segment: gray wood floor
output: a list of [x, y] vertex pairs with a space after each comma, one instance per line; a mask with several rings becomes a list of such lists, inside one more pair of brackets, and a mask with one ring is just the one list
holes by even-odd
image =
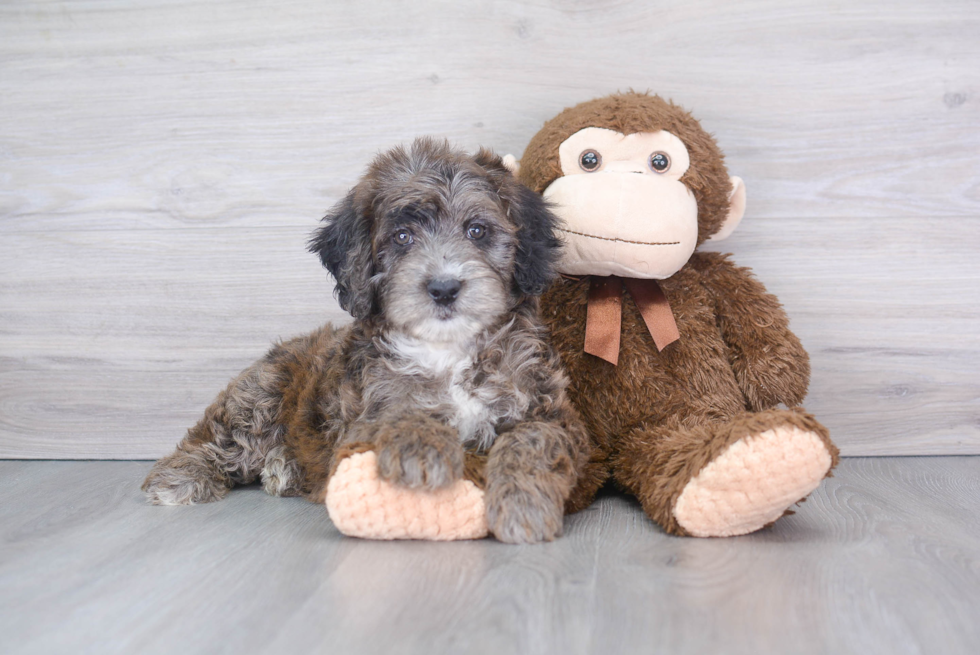
[[848, 459], [808, 502], [768, 531], [736, 539], [702, 540], [667, 537], [650, 523], [632, 501], [611, 493], [568, 521], [566, 535], [554, 544], [526, 547], [506, 546], [491, 540], [445, 544], [364, 542], [339, 536], [321, 507], [296, 499], [273, 499], [254, 487], [237, 490], [221, 503], [184, 509], [145, 506], [137, 489], [149, 462], [0, 462], [0, 653], [439, 653], [443, 652], [542, 653], [977, 653], [980, 644], [980, 457]]

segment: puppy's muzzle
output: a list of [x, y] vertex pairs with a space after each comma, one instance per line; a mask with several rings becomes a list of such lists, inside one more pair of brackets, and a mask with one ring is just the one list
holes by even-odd
[[434, 279], [429, 281], [426, 287], [428, 294], [436, 304], [449, 307], [455, 301], [462, 286], [462, 282], [456, 279]]

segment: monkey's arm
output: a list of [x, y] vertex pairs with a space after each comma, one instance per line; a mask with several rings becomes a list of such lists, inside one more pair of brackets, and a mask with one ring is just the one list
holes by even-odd
[[[473, 539], [485, 537], [488, 531], [483, 491], [478, 487], [480, 475], [469, 475], [477, 481], [462, 478], [464, 471], [463, 452], [457, 431], [430, 417], [419, 414], [408, 413], [397, 416], [382, 416], [372, 421], [356, 421], [335, 453], [333, 471], [324, 490], [327, 511], [341, 534], [371, 539], [415, 539], [438, 540]], [[466, 461], [467, 470], [479, 463]]]
[[788, 327], [788, 318], [777, 298], [768, 292], [747, 268], [736, 267], [725, 255], [703, 254], [702, 281], [714, 298], [719, 328], [729, 351], [730, 361], [749, 409], [756, 411], [768, 409], [782, 403], [789, 407], [800, 405], [807, 392], [810, 373], [809, 356], [796, 336]]

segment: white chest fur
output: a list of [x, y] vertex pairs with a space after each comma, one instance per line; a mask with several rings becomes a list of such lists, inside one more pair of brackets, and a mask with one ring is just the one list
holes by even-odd
[[439, 382], [438, 404], [448, 411], [448, 422], [457, 429], [463, 442], [475, 441], [482, 448], [488, 448], [494, 437], [494, 423], [496, 419], [489, 405], [467, 384], [474, 362], [473, 349], [456, 344], [434, 344], [406, 336], [395, 336], [390, 341], [391, 349], [399, 358], [397, 372], [422, 376]]

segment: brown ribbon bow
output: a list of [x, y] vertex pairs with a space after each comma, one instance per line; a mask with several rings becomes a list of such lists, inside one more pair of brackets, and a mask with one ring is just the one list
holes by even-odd
[[679, 333], [668, 301], [656, 280], [649, 279], [621, 278], [617, 276], [601, 277], [592, 276], [589, 290], [584, 350], [617, 366], [620, 346], [622, 305], [622, 292], [624, 284], [637, 306], [658, 350], [662, 351], [669, 344], [679, 339]]

